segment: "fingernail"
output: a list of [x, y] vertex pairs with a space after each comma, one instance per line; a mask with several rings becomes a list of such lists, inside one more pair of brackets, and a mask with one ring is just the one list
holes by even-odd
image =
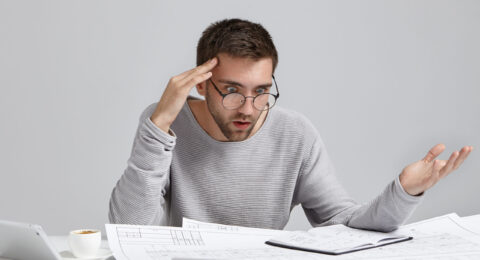
[[210, 62], [211, 64], [215, 63], [216, 59], [215, 61], [215, 57], [211, 59]]

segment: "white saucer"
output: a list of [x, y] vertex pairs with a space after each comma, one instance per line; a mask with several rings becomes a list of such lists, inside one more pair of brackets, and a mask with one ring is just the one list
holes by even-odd
[[100, 248], [98, 251], [96, 256], [91, 258], [78, 258], [74, 256], [72, 252], [68, 250], [60, 252], [60, 256], [61, 255], [63, 259], [74, 259], [81, 260], [79, 259], [86, 260], [103, 260], [109, 258], [111, 255], [112, 257], [112, 252], [108, 249], [104, 248]]

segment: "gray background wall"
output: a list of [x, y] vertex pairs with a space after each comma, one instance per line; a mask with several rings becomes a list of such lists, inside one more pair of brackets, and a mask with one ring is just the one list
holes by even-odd
[[[434, 144], [444, 142], [448, 148], [440, 159], [447, 159], [452, 150], [471, 144], [476, 148], [462, 167], [426, 193], [425, 199], [409, 222], [452, 212], [462, 216], [479, 214], [480, 152], [480, 101], [480, 1], [224, 1], [4, 1], [0, 3], [0, 218], [42, 224], [49, 234], [65, 234], [69, 230], [82, 227], [102, 227], [106, 223], [110, 192], [126, 166], [140, 112], [149, 104], [158, 100], [169, 78], [194, 66], [197, 41], [201, 33], [210, 23], [223, 18], [239, 17], [262, 23], [271, 33], [278, 48], [280, 61], [276, 75], [282, 95], [278, 105], [302, 112], [310, 118], [320, 131], [332, 157], [340, 179], [352, 196], [364, 203], [375, 197], [407, 164], [421, 159]], [[293, 212], [287, 229], [305, 229], [310, 226], [298, 206]]]

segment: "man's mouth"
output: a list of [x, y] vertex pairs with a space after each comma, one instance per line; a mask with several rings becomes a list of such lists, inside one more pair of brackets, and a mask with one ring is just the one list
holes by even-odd
[[242, 130], [244, 130], [248, 128], [251, 124], [251, 122], [247, 121], [233, 121], [234, 126]]

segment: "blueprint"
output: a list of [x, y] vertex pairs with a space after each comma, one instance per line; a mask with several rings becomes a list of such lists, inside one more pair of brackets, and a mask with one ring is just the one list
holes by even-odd
[[459, 217], [455, 213], [414, 223], [400, 227], [396, 232], [413, 236], [413, 240], [338, 256], [333, 256], [296, 250], [287, 249], [266, 245], [266, 241], [279, 234], [286, 234], [291, 231], [283, 231], [233, 226], [202, 222], [188, 219], [184, 219], [183, 227], [152, 226], [107, 224], [106, 229], [110, 248], [117, 260], [124, 260], [143, 259], [147, 260], [174, 259], [294, 259], [425, 259], [480, 259], [480, 235], [468, 227], [476, 224], [471, 221], [469, 226]]

